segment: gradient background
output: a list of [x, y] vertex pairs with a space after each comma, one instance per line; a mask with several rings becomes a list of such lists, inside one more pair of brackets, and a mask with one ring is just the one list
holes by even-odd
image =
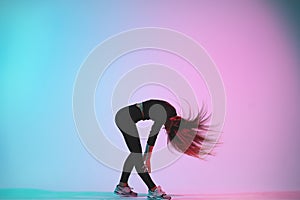
[[[203, 162], [187, 157], [182, 157], [172, 165], [152, 174], [154, 180], [170, 193], [214, 193], [295, 190], [300, 190], [300, 159], [299, 155], [300, 125], [298, 115], [300, 111], [300, 84], [299, 53], [300, 49], [299, 30], [299, 1], [258, 1], [241, 1], [154, 1], [0, 1], [0, 8], [0, 139], [0, 188], [37, 188], [53, 190], [96, 191], [112, 191], [119, 180], [119, 173], [97, 162], [85, 149], [79, 140], [73, 120], [72, 109], [72, 99], [73, 85], [80, 66], [91, 50], [98, 44], [110, 36], [129, 29], [150, 26], [169, 28], [179, 31], [193, 38], [205, 48], [217, 65], [224, 82], [227, 98], [227, 114], [222, 137], [224, 143], [217, 151], [217, 156]], [[146, 188], [135, 174], [129, 183], [139, 192], [146, 192]], [[139, 63], [146, 62], [147, 56], [139, 56]], [[131, 62], [135, 63], [137, 58], [133, 57]], [[114, 126], [111, 131], [117, 132]]]

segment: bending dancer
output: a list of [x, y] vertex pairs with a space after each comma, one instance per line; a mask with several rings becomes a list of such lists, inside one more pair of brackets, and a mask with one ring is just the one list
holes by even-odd
[[[151, 178], [149, 174], [151, 171], [151, 155], [158, 133], [163, 125], [167, 133], [168, 141], [178, 151], [194, 157], [201, 158], [199, 156], [207, 153], [203, 145], [205, 134], [208, 130], [208, 125], [206, 125], [209, 118], [202, 109], [195, 119], [190, 120], [184, 119], [177, 115], [175, 108], [167, 102], [162, 100], [148, 100], [143, 102], [127, 106], [121, 109], [116, 113], [115, 120], [116, 124], [122, 133], [129, 150], [131, 152], [124, 163], [123, 170], [120, 181], [114, 192], [119, 195], [130, 196], [137, 196], [137, 193], [133, 192], [127, 183], [132, 170], [135, 166], [136, 171], [148, 188], [148, 197], [152, 198], [171, 199], [171, 197], [164, 192], [161, 187], [156, 185]], [[136, 123], [141, 120], [154, 120], [147, 142], [144, 154], [143, 155], [138, 131], [136, 125]], [[213, 142], [207, 140], [204, 142]]]

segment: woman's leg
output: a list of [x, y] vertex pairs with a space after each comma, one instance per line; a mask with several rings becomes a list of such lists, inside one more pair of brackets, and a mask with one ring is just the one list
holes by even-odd
[[136, 125], [132, 120], [129, 113], [129, 109], [128, 108], [124, 108], [119, 111], [116, 115], [116, 123], [118, 127], [122, 133], [126, 143], [131, 153], [129, 155], [124, 163], [122, 175], [120, 181], [122, 183], [127, 183], [130, 175], [133, 168], [135, 166], [136, 170], [141, 178], [150, 190], [156, 186], [154, 182], [152, 180], [148, 172], [144, 172], [143, 169], [143, 164], [144, 166], [143, 160], [142, 149], [139, 137], [138, 131]]
[[131, 154], [130, 154], [125, 161], [123, 167], [122, 176], [121, 174], [120, 182], [121, 186], [127, 186], [128, 180], [132, 170], [134, 166], [132, 162], [131, 161]]

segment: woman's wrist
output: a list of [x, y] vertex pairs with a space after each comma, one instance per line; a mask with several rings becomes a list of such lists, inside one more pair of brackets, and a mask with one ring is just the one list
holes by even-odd
[[144, 160], [147, 160], [151, 158], [153, 149], [154, 146], [151, 146], [147, 144], [146, 147], [144, 155]]
[[144, 160], [146, 161], [151, 159], [151, 154], [147, 153], [145, 153], [144, 156]]

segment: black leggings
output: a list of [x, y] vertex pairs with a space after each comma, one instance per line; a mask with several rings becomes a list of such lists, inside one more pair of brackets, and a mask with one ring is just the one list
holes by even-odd
[[116, 115], [115, 120], [116, 124], [122, 133], [126, 143], [131, 153], [129, 155], [124, 163], [123, 170], [121, 177], [120, 182], [125, 183], [127, 183], [132, 170], [134, 166], [136, 170], [141, 178], [147, 186], [149, 190], [150, 189], [156, 186], [154, 182], [152, 180], [148, 172], [144, 172], [143, 167], [144, 164], [143, 159], [142, 149], [140, 141], [139, 134], [137, 129], [136, 124], [132, 119], [129, 112], [129, 107], [125, 107], [118, 111]]

